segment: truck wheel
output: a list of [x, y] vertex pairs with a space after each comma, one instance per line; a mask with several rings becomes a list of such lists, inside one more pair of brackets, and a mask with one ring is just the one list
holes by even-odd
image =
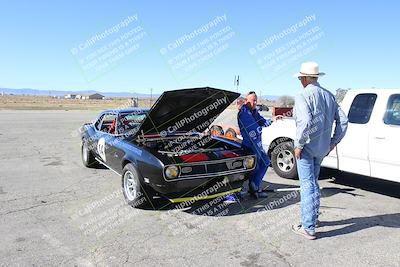
[[281, 177], [291, 179], [297, 179], [298, 177], [297, 169], [297, 165], [294, 152], [293, 143], [291, 142], [283, 142], [285, 143], [278, 144], [271, 153], [272, 157], [272, 166], [275, 172]]
[[236, 138], [237, 136], [237, 134], [235, 130], [231, 128], [228, 128], [225, 133], [225, 136], [231, 138]]
[[150, 202], [149, 201], [149, 192], [144, 191], [144, 187], [141, 183], [139, 176], [139, 174], [133, 164], [129, 163], [124, 166], [122, 177], [122, 188], [125, 199], [130, 206], [135, 207], [143, 207], [147, 206]]
[[224, 136], [224, 132], [222, 127], [218, 125], [213, 125], [210, 129], [210, 134], [213, 136]]
[[81, 150], [81, 154], [82, 160], [84, 166], [90, 168], [94, 168], [98, 167], [98, 163], [92, 153], [89, 149], [87, 142], [84, 140], [82, 140]]

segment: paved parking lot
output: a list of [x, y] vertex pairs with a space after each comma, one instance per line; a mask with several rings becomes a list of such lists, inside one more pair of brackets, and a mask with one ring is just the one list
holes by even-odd
[[[308, 241], [290, 232], [290, 224], [299, 222], [299, 195], [297, 191], [272, 192], [269, 198], [258, 201], [246, 199], [236, 204], [226, 205], [218, 199], [196, 203], [192, 206], [179, 209], [172, 207], [160, 210], [130, 208], [124, 203], [121, 191], [121, 179], [108, 169], [87, 169], [82, 166], [80, 155], [80, 142], [77, 132], [78, 126], [94, 118], [97, 113], [86, 111], [0, 111], [0, 235], [2, 241], [0, 247], [0, 266], [46, 266], [50, 265], [73, 266], [117, 266], [121, 265], [154, 266], [166, 265], [179, 266], [364, 266], [400, 266], [400, 184], [382, 181], [354, 175], [329, 172], [324, 172], [321, 178], [322, 195], [320, 221], [316, 241]], [[297, 187], [299, 182], [280, 178], [270, 169], [264, 179], [269, 189]]]

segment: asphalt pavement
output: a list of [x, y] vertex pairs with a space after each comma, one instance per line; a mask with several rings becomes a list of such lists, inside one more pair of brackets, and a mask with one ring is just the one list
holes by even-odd
[[[322, 190], [320, 226], [317, 230], [317, 239], [312, 242], [290, 232], [290, 225], [300, 221], [298, 191], [270, 192], [268, 199], [253, 200], [246, 197], [238, 203], [226, 205], [221, 199], [198, 202], [189, 207], [168, 206], [161, 209], [136, 209], [125, 204], [121, 190], [121, 178], [108, 169], [89, 169], [82, 166], [80, 154], [79, 126], [95, 117], [97, 113], [89, 111], [21, 111], [1, 110], [0, 118], [0, 266], [172, 266], [394, 266], [400, 266], [400, 184], [349, 174], [338, 173], [324, 170], [320, 182]], [[299, 185], [298, 181], [280, 178], [270, 168], [264, 179], [264, 186], [270, 189], [295, 188]]]

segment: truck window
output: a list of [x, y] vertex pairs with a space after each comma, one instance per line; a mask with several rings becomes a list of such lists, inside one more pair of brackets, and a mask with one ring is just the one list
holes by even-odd
[[400, 94], [394, 94], [396, 95], [391, 95], [388, 101], [388, 103], [384, 119], [384, 123], [390, 125], [400, 125]]
[[377, 96], [376, 94], [358, 94], [354, 99], [351, 106], [349, 111], [348, 118], [350, 123], [363, 124], [367, 124], [370, 119], [371, 114], [376, 100]]

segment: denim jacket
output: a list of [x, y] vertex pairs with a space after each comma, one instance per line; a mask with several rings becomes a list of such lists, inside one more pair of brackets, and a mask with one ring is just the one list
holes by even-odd
[[[296, 96], [294, 113], [296, 124], [296, 136], [294, 144], [296, 148], [299, 148], [304, 150], [315, 157], [324, 157], [328, 154], [330, 145], [337, 145], [342, 139], [346, 132], [348, 124], [348, 120], [346, 115], [337, 103], [333, 94], [327, 90], [323, 88], [317, 83], [313, 84], [309, 84], [301, 93]], [[336, 122], [334, 132], [332, 137], [333, 122]]]

